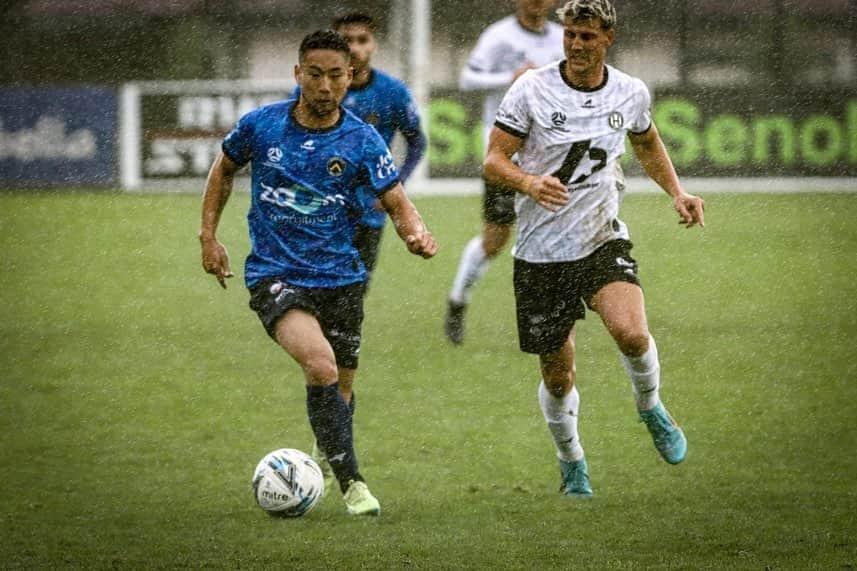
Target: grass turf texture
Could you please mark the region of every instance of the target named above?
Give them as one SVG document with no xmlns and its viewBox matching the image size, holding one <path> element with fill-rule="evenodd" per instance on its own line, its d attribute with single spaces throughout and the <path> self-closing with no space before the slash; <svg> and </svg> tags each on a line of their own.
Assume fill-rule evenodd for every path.
<svg viewBox="0 0 857 571">
<path fill-rule="evenodd" d="M 366 309 L 355 431 L 362 468 L 384 510 L 378 519 L 349 519 L 337 490 L 305 519 L 270 519 L 254 503 L 248 486 L 254 464 L 272 448 L 311 446 L 301 371 L 269 340 L 250 309 L 239 275 L 248 244 L 244 217 L 248 195 L 238 193 L 226 209 L 221 232 L 238 276 L 224 293 L 200 268 L 197 241 L 198 195 L 134 195 L 85 193 L 0 194 L 0 244 L 4 265 L 0 328 L 0 567 L 144 567 L 467 568 L 839 568 L 857 565 L 857 367 L 853 358 L 857 328 L 857 201 L 853 195 L 810 194 L 788 195 L 722 194 L 707 196 L 707 229 L 682 230 L 664 196 L 631 195 L 623 207 L 641 267 L 650 322 L 661 352 L 663 399 L 687 432 L 690 452 L 684 464 L 672 468 L 659 460 L 644 427 L 636 421 L 630 389 L 611 341 L 594 314 L 578 327 L 581 427 L 596 497 L 577 503 L 558 496 L 558 465 L 536 401 L 537 361 L 517 351 L 509 255 L 500 257 L 474 295 L 464 347 L 451 348 L 441 334 L 445 297 L 462 247 L 479 226 L 479 198 L 420 198 L 416 202 L 442 246 L 437 258 L 427 262 L 408 255 L 389 227 Z"/>
</svg>

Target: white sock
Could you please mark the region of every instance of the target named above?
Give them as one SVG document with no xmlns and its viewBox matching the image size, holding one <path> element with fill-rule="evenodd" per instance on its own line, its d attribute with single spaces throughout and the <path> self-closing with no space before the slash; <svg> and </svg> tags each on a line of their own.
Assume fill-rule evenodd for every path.
<svg viewBox="0 0 857 571">
<path fill-rule="evenodd" d="M 557 456 L 563 461 L 576 461 L 581 459 L 584 454 L 578 434 L 578 414 L 580 398 L 576 387 L 572 387 L 571 391 L 563 397 L 558 398 L 549 393 L 543 380 L 539 386 L 538 395 L 539 403 L 557 449 Z"/>
<path fill-rule="evenodd" d="M 480 235 L 471 239 L 464 249 L 449 296 L 450 301 L 461 304 L 468 304 L 470 300 L 472 289 L 482 277 L 487 269 L 490 262 L 485 253 Z"/>
<path fill-rule="evenodd" d="M 650 410 L 659 403 L 659 391 L 660 369 L 657 347 L 654 340 L 650 335 L 649 340 L 649 347 L 646 353 L 639 357 L 631 358 L 622 354 L 621 359 L 631 381 L 636 403 L 638 410 Z"/>
</svg>

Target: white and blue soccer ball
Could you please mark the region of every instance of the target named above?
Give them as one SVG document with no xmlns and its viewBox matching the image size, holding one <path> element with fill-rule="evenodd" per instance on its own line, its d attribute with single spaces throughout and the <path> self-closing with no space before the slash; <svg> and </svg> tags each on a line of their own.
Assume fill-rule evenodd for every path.
<svg viewBox="0 0 857 571">
<path fill-rule="evenodd" d="M 319 504 L 324 492 L 324 478 L 318 465 L 309 455 L 297 449 L 283 448 L 271 452 L 264 456 L 255 469 L 252 481 L 252 489 L 257 503 L 265 511 L 272 515 L 286 517 L 297 517 L 307 514 Z"/>
</svg>

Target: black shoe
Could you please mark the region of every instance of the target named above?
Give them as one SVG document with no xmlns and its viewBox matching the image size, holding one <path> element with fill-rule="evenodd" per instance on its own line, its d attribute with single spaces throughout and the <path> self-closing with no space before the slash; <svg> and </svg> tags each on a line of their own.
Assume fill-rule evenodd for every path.
<svg viewBox="0 0 857 571">
<path fill-rule="evenodd" d="M 464 318 L 466 311 L 467 305 L 449 301 L 445 321 L 445 332 L 446 336 L 453 344 L 458 345 L 463 344 L 464 334 Z"/>
</svg>

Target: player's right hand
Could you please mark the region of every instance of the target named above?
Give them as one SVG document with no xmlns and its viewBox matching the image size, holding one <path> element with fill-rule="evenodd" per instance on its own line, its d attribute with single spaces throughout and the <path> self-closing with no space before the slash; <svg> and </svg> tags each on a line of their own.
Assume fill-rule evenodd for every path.
<svg viewBox="0 0 857 571">
<path fill-rule="evenodd" d="M 223 289 L 227 287 L 225 280 L 234 276 L 229 267 L 229 258 L 228 253 L 224 245 L 215 239 L 201 240 L 201 245 L 202 265 L 206 273 L 214 275 Z"/>
<path fill-rule="evenodd" d="M 569 195 L 567 187 L 557 178 L 550 175 L 544 176 L 532 176 L 526 189 L 526 194 L 530 195 L 539 205 L 553 212 L 557 211 L 569 201 Z"/>
</svg>

